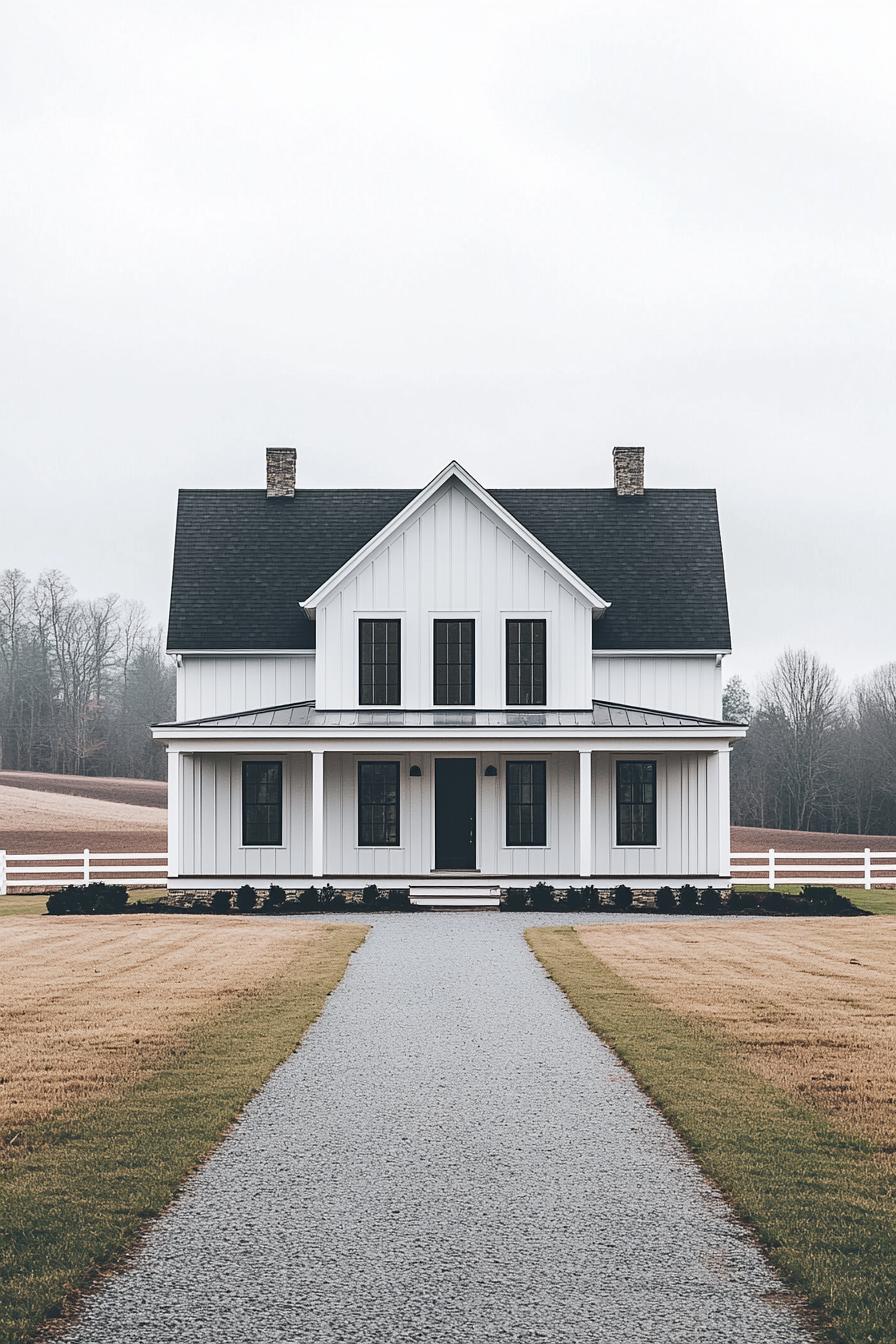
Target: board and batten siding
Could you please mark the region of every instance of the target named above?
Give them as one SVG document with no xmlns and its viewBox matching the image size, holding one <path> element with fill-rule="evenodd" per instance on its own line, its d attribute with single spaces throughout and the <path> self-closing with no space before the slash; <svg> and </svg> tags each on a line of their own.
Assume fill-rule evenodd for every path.
<svg viewBox="0 0 896 1344">
<path fill-rule="evenodd" d="M 373 753 L 326 753 L 324 775 L 324 875 L 334 880 L 368 876 L 397 882 L 430 875 L 434 861 L 434 757 L 429 754 L 380 751 Z M 575 876 L 578 872 L 578 756 L 576 752 L 540 753 L 477 754 L 477 852 L 479 875 L 520 880 Z M 283 846 L 268 848 L 242 846 L 241 765 L 244 756 L 200 752 L 181 756 L 180 829 L 180 876 L 307 878 L 311 865 L 311 757 L 306 752 L 283 755 L 284 787 Z M 718 757 L 715 753 L 674 753 L 657 755 L 658 839 L 657 847 L 617 847 L 615 841 L 615 755 L 592 753 L 593 872 L 598 878 L 713 876 L 719 872 Z M 357 845 L 357 765 L 359 758 L 400 761 L 400 845 L 395 847 L 362 848 Z M 547 760 L 547 845 L 541 848 L 505 846 L 505 762 L 514 758 Z M 497 767 L 497 776 L 484 776 L 488 765 Z M 412 778 L 408 771 L 418 765 L 422 776 Z"/>
<path fill-rule="evenodd" d="M 182 655 L 177 671 L 177 719 L 186 720 L 298 702 L 314 698 L 314 652 L 290 654 Z"/>
<path fill-rule="evenodd" d="M 447 485 L 360 567 L 351 571 L 340 585 L 316 610 L 316 657 L 317 703 L 321 709 L 355 707 L 358 703 L 358 622 L 361 617 L 392 616 L 402 621 L 402 706 L 417 709 L 433 705 L 433 618 L 441 616 L 473 617 L 476 622 L 476 705 L 493 709 L 504 705 L 504 622 L 507 616 L 530 615 L 547 619 L 547 695 L 549 708 L 586 708 L 591 702 L 592 608 L 560 577 L 456 482 Z"/>
<path fill-rule="evenodd" d="M 594 699 L 628 705 L 721 719 L 722 705 L 722 672 L 715 655 L 703 656 L 670 656 L 654 655 L 608 656 L 595 653 L 592 660 Z"/>
<path fill-rule="evenodd" d="M 311 757 L 304 753 L 241 756 L 214 753 L 181 755 L 180 820 L 180 874 L 201 877 L 230 876 L 239 877 L 300 875 L 309 871 L 311 848 Z M 283 845 L 276 847 L 242 846 L 242 761 L 246 759 L 278 759 L 283 761 Z"/>
<path fill-rule="evenodd" d="M 650 756 L 634 751 L 617 755 L 594 753 L 592 760 L 592 851 L 594 872 L 614 876 L 713 876 L 719 874 L 719 769 L 717 753 L 673 753 Z M 616 760 L 646 759 L 657 761 L 657 844 L 651 847 L 617 846 L 615 796 Z"/>
</svg>

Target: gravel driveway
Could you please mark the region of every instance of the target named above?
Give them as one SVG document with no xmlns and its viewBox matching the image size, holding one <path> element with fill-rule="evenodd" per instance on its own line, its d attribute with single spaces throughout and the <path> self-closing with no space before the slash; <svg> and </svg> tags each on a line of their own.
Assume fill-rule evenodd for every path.
<svg viewBox="0 0 896 1344">
<path fill-rule="evenodd" d="M 371 934 L 300 1049 L 272 1077 L 229 1137 L 150 1232 L 130 1268 L 100 1289 L 67 1337 L 69 1344 L 183 1344 L 184 1340 L 396 1344 L 546 1341 L 658 1344 L 804 1344 L 809 1339 L 773 1274 L 664 1122 L 542 971 L 521 937 L 527 924 L 569 922 L 549 915 L 419 914 L 374 916 Z"/>
</svg>

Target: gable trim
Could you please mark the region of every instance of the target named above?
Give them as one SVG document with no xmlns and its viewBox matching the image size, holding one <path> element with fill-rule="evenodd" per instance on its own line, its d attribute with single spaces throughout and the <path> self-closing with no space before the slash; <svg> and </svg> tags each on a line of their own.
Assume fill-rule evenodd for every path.
<svg viewBox="0 0 896 1344">
<path fill-rule="evenodd" d="M 456 461 L 452 460 L 388 523 L 307 598 L 299 604 L 313 620 L 316 608 L 358 567 L 371 557 L 389 538 L 397 533 L 450 479 L 457 479 L 481 505 L 511 531 L 544 563 L 560 575 L 600 617 L 610 605 L 511 514 Z"/>
</svg>

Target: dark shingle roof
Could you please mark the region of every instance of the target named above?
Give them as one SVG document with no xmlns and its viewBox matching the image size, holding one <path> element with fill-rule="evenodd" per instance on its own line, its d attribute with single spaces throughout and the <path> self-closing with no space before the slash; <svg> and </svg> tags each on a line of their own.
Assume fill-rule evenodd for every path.
<svg viewBox="0 0 896 1344">
<path fill-rule="evenodd" d="M 314 648 L 315 626 L 298 606 L 417 495 L 415 490 L 301 490 L 293 498 L 269 500 L 264 490 L 183 490 L 179 496 L 168 639 L 169 650 L 265 650 Z M 613 489 L 492 490 L 493 497 L 612 607 L 594 626 L 594 648 L 723 650 L 730 647 L 726 591 L 715 492 L 711 490 L 647 490 L 643 496 L 619 497 Z"/>
</svg>

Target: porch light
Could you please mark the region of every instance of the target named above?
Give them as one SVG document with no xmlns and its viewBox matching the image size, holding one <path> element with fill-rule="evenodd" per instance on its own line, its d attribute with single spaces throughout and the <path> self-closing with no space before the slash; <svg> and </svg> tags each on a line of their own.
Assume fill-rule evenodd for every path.
<svg viewBox="0 0 896 1344">
<path fill-rule="evenodd" d="M 417 765 L 412 765 L 409 770 L 409 776 L 413 778 L 418 778 L 422 777 L 422 773 L 421 768 Z"/>
<path fill-rule="evenodd" d="M 488 765 L 484 771 L 484 777 L 497 777 L 497 768 L 493 765 Z"/>
</svg>

